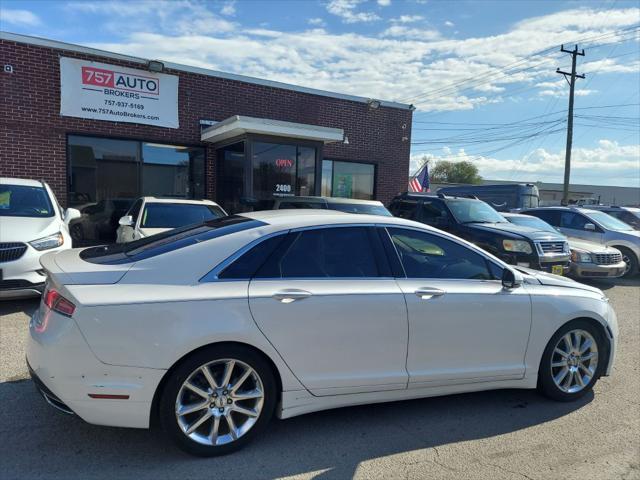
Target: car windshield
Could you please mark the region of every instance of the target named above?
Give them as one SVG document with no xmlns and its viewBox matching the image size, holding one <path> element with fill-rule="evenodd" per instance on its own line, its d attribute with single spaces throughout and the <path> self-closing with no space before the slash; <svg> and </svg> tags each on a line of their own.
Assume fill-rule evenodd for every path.
<svg viewBox="0 0 640 480">
<path fill-rule="evenodd" d="M 224 216 L 223 212 L 220 208 L 213 205 L 199 204 L 175 203 L 146 203 L 142 218 L 140 228 L 175 228 L 187 225 L 199 223 Z"/>
<path fill-rule="evenodd" d="M 587 215 L 588 218 L 595 221 L 605 228 L 605 229 L 617 231 L 632 231 L 633 229 L 631 226 L 617 219 L 606 213 L 599 211 L 590 211 Z"/>
<path fill-rule="evenodd" d="M 546 222 L 536 217 L 532 216 L 508 216 L 507 220 L 514 224 L 538 229 L 555 233 L 558 233 L 556 229 Z"/>
<path fill-rule="evenodd" d="M 392 216 L 390 212 L 382 205 L 369 204 L 343 203 L 336 203 L 328 202 L 328 208 L 330 209 L 349 213 L 364 214 L 386 216 Z"/>
<path fill-rule="evenodd" d="M 460 223 L 508 223 L 508 221 L 499 213 L 485 202 L 468 199 L 454 199 L 447 200 L 447 204 L 455 218 Z"/>
<path fill-rule="evenodd" d="M 8 185 L 4 184 L 0 186 L 0 216 L 25 217 L 33 217 L 37 218 L 50 217 L 54 216 L 54 209 L 48 194 L 46 190 L 42 187 L 38 187 L 19 185 Z"/>
</svg>

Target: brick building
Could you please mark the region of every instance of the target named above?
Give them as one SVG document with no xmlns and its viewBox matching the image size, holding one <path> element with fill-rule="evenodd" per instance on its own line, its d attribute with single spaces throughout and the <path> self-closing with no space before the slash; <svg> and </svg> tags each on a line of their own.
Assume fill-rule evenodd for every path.
<svg viewBox="0 0 640 480">
<path fill-rule="evenodd" d="M 0 33 L 0 56 L 3 70 L 0 74 L 0 176 L 42 179 L 50 184 L 63 206 L 123 204 L 140 195 L 215 199 L 231 212 L 268 207 L 275 196 L 300 195 L 326 195 L 378 199 L 387 203 L 395 193 L 406 190 L 409 166 L 412 106 L 375 100 L 165 62 L 143 59 L 49 40 L 8 33 Z"/>
</svg>

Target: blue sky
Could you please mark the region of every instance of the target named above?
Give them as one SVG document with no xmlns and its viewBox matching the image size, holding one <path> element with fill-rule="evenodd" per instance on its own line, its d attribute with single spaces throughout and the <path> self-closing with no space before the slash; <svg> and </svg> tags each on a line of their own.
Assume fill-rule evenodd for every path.
<svg viewBox="0 0 640 480">
<path fill-rule="evenodd" d="M 340 92 L 415 104 L 412 146 L 412 166 L 425 155 L 432 159 L 469 160 L 476 164 L 485 178 L 526 181 L 562 181 L 568 85 L 555 68 L 570 69 L 570 56 L 559 51 L 560 43 L 579 43 L 587 55 L 578 59 L 578 72 L 588 76 L 577 84 L 572 183 L 581 183 L 640 186 L 640 9 L 637 1 L 579 1 L 300 0 L 146 1 L 1 1 L 1 30 L 55 39 L 150 58 L 161 59 Z"/>
</svg>

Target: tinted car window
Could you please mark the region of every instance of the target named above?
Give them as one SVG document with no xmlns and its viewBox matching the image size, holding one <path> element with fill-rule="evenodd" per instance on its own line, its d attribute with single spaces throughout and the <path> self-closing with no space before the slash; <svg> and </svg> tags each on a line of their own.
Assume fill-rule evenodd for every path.
<svg viewBox="0 0 640 480">
<path fill-rule="evenodd" d="M 559 226 L 559 212 L 555 210 L 537 210 L 533 211 L 523 212 L 528 215 L 532 215 L 541 219 L 553 226 Z"/>
<path fill-rule="evenodd" d="M 378 277 L 380 271 L 368 229 L 364 227 L 341 227 L 308 230 L 291 233 L 287 240 L 260 270 L 255 278 L 339 278 Z"/>
<path fill-rule="evenodd" d="M 415 200 L 394 200 L 390 205 L 389 209 L 393 215 L 402 218 L 413 220 L 415 220 L 418 206 L 418 202 Z"/>
<path fill-rule="evenodd" d="M 88 262 L 99 264 L 120 264 L 131 263 L 162 254 L 222 236 L 265 225 L 265 223 L 238 215 L 219 218 L 196 225 L 190 225 L 147 237 L 127 243 L 88 248 L 80 252 L 80 258 Z"/>
<path fill-rule="evenodd" d="M 221 279 L 251 279 L 278 246 L 282 243 L 287 234 L 282 234 L 267 239 L 259 243 L 242 255 L 217 276 Z"/>
<path fill-rule="evenodd" d="M 50 217 L 54 216 L 54 211 L 53 206 L 45 189 L 41 187 L 35 187 L 19 185 L 8 185 L 4 184 L 0 186 L 0 216 L 27 217 Z"/>
<path fill-rule="evenodd" d="M 448 214 L 446 210 L 443 205 L 438 202 L 432 201 L 425 201 L 422 206 L 422 220 L 426 223 L 432 224 L 436 224 L 438 219 L 443 218 L 448 218 Z"/>
<path fill-rule="evenodd" d="M 349 213 L 364 214 L 386 216 L 392 216 L 390 212 L 382 205 L 355 204 L 341 203 L 336 203 L 328 202 L 328 208 L 330 209 Z"/>
<path fill-rule="evenodd" d="M 560 218 L 560 226 L 565 228 L 581 230 L 584 230 L 584 226 L 586 223 L 590 223 L 589 219 L 579 214 L 572 212 L 562 212 Z"/>
<path fill-rule="evenodd" d="M 482 280 L 494 279 L 496 275 L 490 272 L 487 262 L 482 256 L 463 246 L 438 236 L 413 230 L 390 228 L 388 229 L 405 271 L 407 278 L 475 279 Z"/>
<path fill-rule="evenodd" d="M 323 209 L 325 204 L 318 202 L 293 201 L 292 201 L 281 202 L 278 206 L 278 209 Z"/>
<path fill-rule="evenodd" d="M 214 206 L 210 205 L 197 204 L 171 203 L 147 203 L 144 209 L 141 224 L 141 228 L 174 228 L 191 224 L 200 223 L 223 216 L 222 211 Z"/>
</svg>

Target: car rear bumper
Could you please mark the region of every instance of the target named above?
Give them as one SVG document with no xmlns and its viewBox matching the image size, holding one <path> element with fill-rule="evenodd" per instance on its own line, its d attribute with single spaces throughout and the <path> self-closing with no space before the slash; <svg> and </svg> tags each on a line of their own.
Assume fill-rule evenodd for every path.
<svg viewBox="0 0 640 480">
<path fill-rule="evenodd" d="M 45 307 L 34 314 L 29 326 L 29 336 L 27 344 L 27 362 L 33 379 L 44 398 L 49 404 L 60 410 L 74 413 L 89 423 L 100 425 L 140 428 L 148 428 L 153 397 L 165 370 L 145 368 L 117 367 L 102 363 L 93 354 L 73 319 L 50 311 Z M 109 398 L 93 398 L 89 395 L 118 395 L 126 398 L 115 399 Z"/>
<path fill-rule="evenodd" d="M 623 275 L 626 267 L 625 261 L 618 262 L 620 263 L 609 265 L 602 265 L 582 263 L 571 263 L 570 268 L 570 275 L 572 276 L 585 278 L 604 277 L 619 277 Z"/>
</svg>

